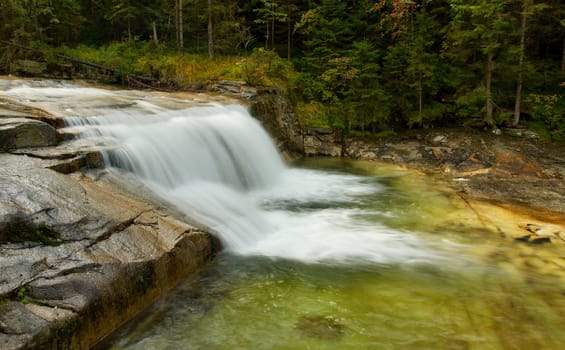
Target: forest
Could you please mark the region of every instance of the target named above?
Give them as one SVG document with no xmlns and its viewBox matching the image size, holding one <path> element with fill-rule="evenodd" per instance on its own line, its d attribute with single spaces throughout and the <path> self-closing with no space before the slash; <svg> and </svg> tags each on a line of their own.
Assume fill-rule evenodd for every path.
<svg viewBox="0 0 565 350">
<path fill-rule="evenodd" d="M 163 82 L 180 89 L 196 88 L 221 79 L 241 80 L 257 86 L 276 87 L 285 92 L 294 104 L 304 127 L 328 127 L 341 129 L 348 135 L 383 135 L 410 128 L 425 128 L 449 126 L 489 129 L 526 126 L 539 132 L 547 139 L 565 140 L 565 3 L 561 0 L 333 0 L 245 0 L 3 0 L 0 4 L 0 72 L 9 74 L 16 59 L 55 60 L 54 53 L 61 53 L 127 72 L 158 77 Z"/>
</svg>

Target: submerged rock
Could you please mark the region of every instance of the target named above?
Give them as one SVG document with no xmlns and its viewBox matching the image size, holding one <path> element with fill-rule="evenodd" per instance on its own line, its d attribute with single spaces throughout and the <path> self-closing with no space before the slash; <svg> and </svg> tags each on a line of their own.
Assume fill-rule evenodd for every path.
<svg viewBox="0 0 565 350">
<path fill-rule="evenodd" d="M 548 236 L 537 236 L 533 237 L 530 237 L 528 243 L 533 244 L 538 244 L 551 243 L 551 238 Z"/>
<path fill-rule="evenodd" d="M 295 327 L 303 336 L 324 339 L 335 339 L 339 338 L 344 334 L 345 326 L 337 321 L 334 317 L 330 316 L 314 315 L 312 316 L 306 315 L 297 320 Z"/>
</svg>

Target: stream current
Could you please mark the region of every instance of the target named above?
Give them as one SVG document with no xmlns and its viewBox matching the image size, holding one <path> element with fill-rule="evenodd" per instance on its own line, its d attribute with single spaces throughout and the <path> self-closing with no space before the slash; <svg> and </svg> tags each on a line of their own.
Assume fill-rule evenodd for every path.
<svg viewBox="0 0 565 350">
<path fill-rule="evenodd" d="M 65 117 L 69 130 L 103 148 L 108 171 L 129 173 L 177 209 L 217 234 L 225 248 L 215 262 L 99 345 L 101 349 L 535 349 L 557 349 L 565 343 L 565 289 L 561 276 L 517 267 L 510 263 L 512 246 L 495 236 L 461 201 L 433 179 L 391 167 L 329 159 L 305 159 L 289 166 L 283 163 L 266 133 L 244 108 L 228 100 L 211 101 L 206 95 L 172 95 L 135 91 L 113 91 L 64 83 L 13 81 L 3 83 L 4 94 Z"/>
</svg>

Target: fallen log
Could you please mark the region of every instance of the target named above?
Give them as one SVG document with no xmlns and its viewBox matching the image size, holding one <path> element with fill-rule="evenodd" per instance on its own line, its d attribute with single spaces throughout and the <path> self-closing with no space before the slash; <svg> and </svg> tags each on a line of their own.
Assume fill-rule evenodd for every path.
<svg viewBox="0 0 565 350">
<path fill-rule="evenodd" d="M 61 54 L 55 54 L 56 58 L 62 59 L 73 63 L 82 65 L 97 69 L 115 76 L 117 78 L 123 79 L 127 82 L 131 79 L 138 81 L 144 82 L 146 84 L 152 84 L 159 83 L 159 80 L 151 77 L 137 75 L 124 73 L 114 68 L 104 66 L 76 58 Z"/>
</svg>

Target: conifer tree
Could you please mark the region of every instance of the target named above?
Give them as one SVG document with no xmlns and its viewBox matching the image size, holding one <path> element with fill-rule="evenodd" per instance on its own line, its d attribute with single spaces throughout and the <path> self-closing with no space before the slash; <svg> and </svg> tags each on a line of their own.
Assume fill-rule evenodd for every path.
<svg viewBox="0 0 565 350">
<path fill-rule="evenodd" d="M 455 49 L 459 49 L 456 55 L 470 63 L 474 62 L 478 54 L 484 66 L 481 70 L 484 76 L 485 122 L 492 127 L 495 123 L 494 116 L 493 82 L 496 65 L 496 58 L 503 50 L 507 49 L 512 34 L 511 27 L 514 19 L 511 15 L 510 10 L 511 0 L 450 0 L 453 19 L 450 34 L 451 41 Z"/>
</svg>

